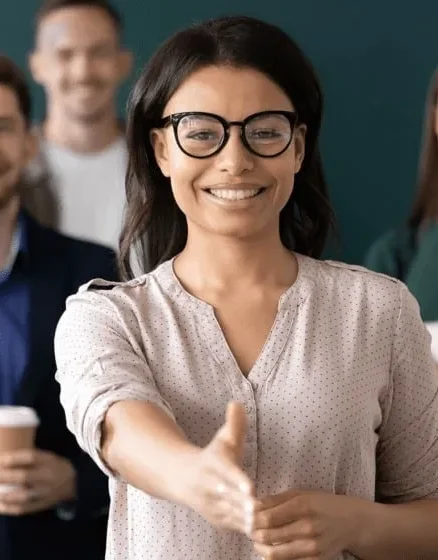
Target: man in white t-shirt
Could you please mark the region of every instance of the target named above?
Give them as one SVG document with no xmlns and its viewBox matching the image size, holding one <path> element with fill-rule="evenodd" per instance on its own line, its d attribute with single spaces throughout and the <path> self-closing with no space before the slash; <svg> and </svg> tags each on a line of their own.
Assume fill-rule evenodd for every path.
<svg viewBox="0 0 438 560">
<path fill-rule="evenodd" d="M 118 88 L 131 71 L 132 55 L 121 46 L 121 17 L 106 0 L 49 0 L 44 2 L 37 16 L 35 49 L 30 56 L 30 66 L 34 79 L 44 87 L 47 100 L 46 117 L 37 130 L 40 140 L 40 151 L 28 170 L 31 185 L 24 197 L 25 206 L 42 224 L 50 226 L 66 234 L 116 248 L 121 230 L 125 198 L 125 176 L 127 161 L 127 152 L 122 126 L 117 117 L 116 98 Z"/>
</svg>

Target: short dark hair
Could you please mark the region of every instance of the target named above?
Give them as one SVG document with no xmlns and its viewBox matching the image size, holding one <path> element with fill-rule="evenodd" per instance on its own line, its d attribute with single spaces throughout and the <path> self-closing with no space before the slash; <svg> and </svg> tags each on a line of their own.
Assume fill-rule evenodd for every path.
<svg viewBox="0 0 438 560">
<path fill-rule="evenodd" d="M 120 240 L 119 265 L 124 279 L 134 276 L 130 265 L 131 249 L 135 249 L 144 271 L 150 270 L 179 253 L 185 246 L 187 239 L 187 221 L 173 197 L 170 180 L 163 175 L 156 161 L 150 138 L 150 131 L 162 116 L 166 104 L 183 81 L 198 69 L 212 65 L 230 65 L 237 68 L 253 68 L 263 73 L 280 86 L 294 104 L 300 123 L 307 125 L 305 157 L 300 171 L 296 176 L 293 193 L 280 215 L 280 233 L 283 244 L 288 248 L 312 257 L 319 257 L 335 221 L 324 176 L 318 143 L 322 116 L 323 98 L 318 80 L 310 62 L 295 42 L 280 28 L 251 17 L 236 16 L 219 18 L 195 25 L 174 35 L 159 48 L 146 65 L 131 95 L 128 108 L 127 140 L 129 155 L 126 183 L 127 202 L 124 225 Z"/>
<path fill-rule="evenodd" d="M 30 126 L 31 118 L 31 98 L 30 93 L 24 73 L 21 70 L 13 61 L 4 55 L 0 55 L 0 85 L 8 87 L 13 90 L 17 98 L 20 110 L 20 111 L 28 128 Z"/>
<path fill-rule="evenodd" d="M 36 29 L 43 19 L 50 14 L 64 8 L 77 7 L 101 8 L 110 17 L 113 22 L 118 33 L 121 34 L 122 30 L 122 18 L 119 12 L 111 3 L 106 0 L 45 0 L 37 12 L 36 17 Z"/>
</svg>

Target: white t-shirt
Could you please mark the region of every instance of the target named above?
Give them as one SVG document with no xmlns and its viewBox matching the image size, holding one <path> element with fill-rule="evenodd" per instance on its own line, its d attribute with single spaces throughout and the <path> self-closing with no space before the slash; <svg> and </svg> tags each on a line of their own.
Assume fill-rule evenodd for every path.
<svg viewBox="0 0 438 560">
<path fill-rule="evenodd" d="M 40 152 L 28 169 L 30 184 L 24 205 L 40 222 L 70 236 L 91 241 L 117 249 L 119 236 L 121 231 L 125 201 L 125 176 L 127 161 L 127 150 L 124 137 L 120 137 L 106 149 L 97 153 L 79 153 L 41 139 L 40 144 Z"/>
<path fill-rule="evenodd" d="M 432 321 L 434 322 L 429 322 L 425 323 L 426 326 L 431 336 L 431 348 L 432 354 L 436 362 L 437 361 L 438 363 L 438 321 Z"/>
</svg>

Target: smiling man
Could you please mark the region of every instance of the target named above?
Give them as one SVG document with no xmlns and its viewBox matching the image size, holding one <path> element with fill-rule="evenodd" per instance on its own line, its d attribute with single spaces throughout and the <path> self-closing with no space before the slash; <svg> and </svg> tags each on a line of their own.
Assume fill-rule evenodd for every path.
<svg viewBox="0 0 438 560">
<path fill-rule="evenodd" d="M 19 69 L 7 58 L 0 56 L 0 405 L 21 405 L 35 408 L 41 422 L 36 435 L 36 450 L 31 453 L 22 452 L 0 453 L 0 484 L 18 484 L 18 489 L 0 494 L 0 560 L 78 560 L 102 560 L 104 556 L 108 499 L 107 480 L 79 447 L 67 428 L 64 414 L 59 401 L 59 390 L 54 378 L 55 370 L 53 339 L 57 323 L 64 310 L 66 298 L 77 291 L 80 286 L 96 276 L 116 278 L 114 252 L 94 244 L 69 238 L 38 224 L 22 208 L 20 197 L 24 185 L 23 170 L 34 154 L 36 143 L 30 128 L 30 99 L 27 86 Z"/>
<path fill-rule="evenodd" d="M 41 223 L 55 228 L 66 234 L 93 241 L 116 248 L 121 227 L 125 196 L 124 182 L 127 158 L 123 127 L 117 115 L 116 100 L 118 88 L 131 71 L 131 54 L 121 46 L 122 23 L 119 13 L 105 0 L 49 0 L 44 2 L 37 16 L 35 48 L 30 57 L 30 66 L 34 79 L 44 88 L 47 101 L 45 119 L 38 128 L 40 141 L 39 154 L 28 169 L 32 188 L 25 193 L 24 201 L 27 208 Z"/>
</svg>

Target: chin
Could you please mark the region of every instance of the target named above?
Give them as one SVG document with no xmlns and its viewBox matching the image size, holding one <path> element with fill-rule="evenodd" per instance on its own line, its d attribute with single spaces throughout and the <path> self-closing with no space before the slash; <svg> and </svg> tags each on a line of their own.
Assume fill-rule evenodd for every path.
<svg viewBox="0 0 438 560">
<path fill-rule="evenodd" d="M 246 226 L 242 225 L 231 227 L 225 227 L 209 228 L 210 235 L 221 237 L 230 241 L 234 240 L 239 241 L 253 241 L 266 237 L 260 227 L 256 227 L 254 224 L 251 226 Z"/>
<path fill-rule="evenodd" d="M 76 107 L 72 108 L 68 111 L 71 116 L 73 120 L 81 122 L 85 124 L 92 124 L 100 121 L 107 111 L 106 107 L 104 108 L 100 107 L 92 108 L 88 107 Z"/>
</svg>

